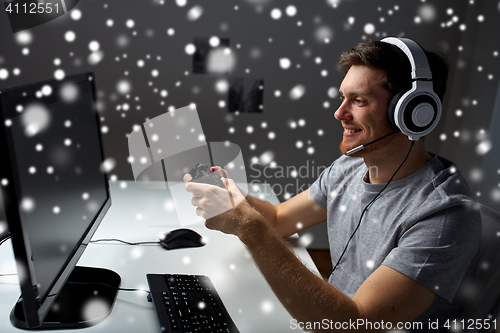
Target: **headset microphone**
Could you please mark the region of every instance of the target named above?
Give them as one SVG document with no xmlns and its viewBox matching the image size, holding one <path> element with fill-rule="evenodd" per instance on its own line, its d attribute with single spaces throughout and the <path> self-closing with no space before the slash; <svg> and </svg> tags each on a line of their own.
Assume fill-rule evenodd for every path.
<svg viewBox="0 0 500 333">
<path fill-rule="evenodd" d="M 368 143 L 363 145 L 361 145 L 346 152 L 346 155 L 350 155 L 357 152 L 374 143 L 387 137 L 399 132 L 399 130 L 396 130 L 379 138 Z"/>
</svg>

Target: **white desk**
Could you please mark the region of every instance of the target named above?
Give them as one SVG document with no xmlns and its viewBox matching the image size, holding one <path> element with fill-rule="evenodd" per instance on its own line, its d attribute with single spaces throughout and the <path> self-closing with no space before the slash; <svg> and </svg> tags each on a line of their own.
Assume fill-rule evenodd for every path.
<svg viewBox="0 0 500 333">
<path fill-rule="evenodd" d="M 202 274 L 210 277 L 231 316 L 242 333 L 276 333 L 294 331 L 290 327 L 291 317 L 280 303 L 255 265 L 249 253 L 237 237 L 206 229 L 203 224 L 188 226 L 208 239 L 208 243 L 203 247 L 168 251 L 159 246 L 132 246 L 116 243 L 91 243 L 77 265 L 108 268 L 118 273 L 122 279 L 121 287 L 148 289 L 146 273 L 157 273 Z M 168 192 L 163 190 L 147 190 L 140 188 L 133 182 L 119 182 L 111 184 L 112 206 L 92 239 L 117 238 L 131 242 L 156 241 L 159 235 L 180 227 Z M 143 333 L 160 331 L 153 305 L 146 300 L 146 293 L 120 291 L 110 316 L 102 322 L 92 327 L 80 330 L 78 332 L 138 332 Z M 21 331 L 12 326 L 9 319 L 10 312 L 20 294 L 17 276 L 0 277 L 0 332 L 17 332 Z M 15 272 L 15 264 L 10 240 L 0 246 L 0 274 Z M 305 249 L 300 247 L 294 247 L 295 254 L 313 271 L 319 275 L 313 262 Z M 274 194 L 270 194 L 270 187 L 259 186 L 259 190 L 266 194 L 266 199 L 274 204 L 279 202 Z M 250 194 L 258 197 L 258 193 L 250 186 Z M 77 332 L 73 331 L 56 331 L 58 332 Z"/>
</svg>

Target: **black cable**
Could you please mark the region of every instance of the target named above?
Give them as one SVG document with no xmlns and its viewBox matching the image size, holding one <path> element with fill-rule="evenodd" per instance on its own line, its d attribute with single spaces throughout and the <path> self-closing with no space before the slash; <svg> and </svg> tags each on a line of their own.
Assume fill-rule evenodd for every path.
<svg viewBox="0 0 500 333">
<path fill-rule="evenodd" d="M 129 245 L 149 245 L 154 244 L 159 246 L 160 242 L 139 242 L 133 243 L 117 239 L 99 239 L 97 240 L 93 240 L 89 241 L 92 243 L 103 242 L 110 242 L 114 241 L 123 243 Z M 5 276 L 19 275 L 16 273 L 12 273 L 14 274 L 0 274 L 0 277 Z M 10 235 L 4 239 L 0 241 L 0 245 L 2 245 L 6 240 L 10 239 Z M 119 290 L 132 291 L 134 291 L 132 289 L 128 290 L 119 288 Z M 137 289 L 138 292 L 141 289 Z"/>
<path fill-rule="evenodd" d="M 151 293 L 149 290 L 133 288 L 121 288 L 119 287 L 117 288 L 108 284 L 101 282 L 83 282 L 69 281 L 65 283 L 74 284 L 97 284 L 105 286 L 110 288 L 113 289 L 124 291 L 140 291 L 145 292 L 149 294 Z"/>
<path fill-rule="evenodd" d="M 0 240 L 0 246 L 12 237 L 11 236 L 10 234 L 8 235 L 4 238 L 5 239 Z"/>
<path fill-rule="evenodd" d="M 70 281 L 65 282 L 68 284 L 77 284 L 84 285 L 97 284 L 105 286 L 115 290 L 124 291 L 139 291 L 148 293 L 149 296 L 151 293 L 151 291 L 143 289 L 131 288 L 121 288 L 119 287 L 117 288 L 108 284 L 101 282 L 82 282 Z M 51 294 L 46 297 L 52 297 L 58 295 L 56 294 Z"/>
<path fill-rule="evenodd" d="M 159 241 L 155 242 L 138 242 L 134 243 L 125 241 L 118 239 L 99 239 L 97 240 L 91 240 L 90 243 L 105 242 L 111 242 L 115 241 L 116 242 L 120 242 L 129 245 L 141 245 L 156 244 L 160 244 L 160 242 Z"/>
<path fill-rule="evenodd" d="M 329 279 L 333 273 L 338 266 L 347 249 L 350 242 L 359 228 L 363 217 L 366 211 L 387 187 L 400 169 L 406 161 L 410 154 L 413 146 L 414 146 L 415 141 L 411 141 L 411 145 L 409 150 L 405 158 L 390 179 L 386 184 L 372 200 L 367 204 L 363 210 L 358 223 L 354 231 L 351 235 L 342 253 L 337 262 L 333 268 L 329 276 Z"/>
<path fill-rule="evenodd" d="M 140 291 L 145 292 L 149 294 L 151 294 L 151 291 L 145 290 L 145 289 L 129 288 L 118 288 L 118 290 L 125 291 Z"/>
</svg>

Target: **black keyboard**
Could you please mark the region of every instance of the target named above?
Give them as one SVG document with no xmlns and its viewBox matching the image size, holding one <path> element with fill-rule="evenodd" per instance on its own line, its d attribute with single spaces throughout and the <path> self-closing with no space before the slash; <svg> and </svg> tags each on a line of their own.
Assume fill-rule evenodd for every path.
<svg viewBox="0 0 500 333">
<path fill-rule="evenodd" d="M 211 281 L 207 276 L 197 275 L 147 274 L 147 278 L 152 298 L 160 325 L 161 332 L 176 333 L 180 332 L 185 333 L 240 333 L 229 315 Z"/>
</svg>

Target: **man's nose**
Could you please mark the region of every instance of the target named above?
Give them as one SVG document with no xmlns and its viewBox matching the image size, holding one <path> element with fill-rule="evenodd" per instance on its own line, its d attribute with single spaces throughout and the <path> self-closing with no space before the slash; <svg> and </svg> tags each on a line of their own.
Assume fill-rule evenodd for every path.
<svg viewBox="0 0 500 333">
<path fill-rule="evenodd" d="M 335 112 L 334 115 L 335 118 L 340 121 L 344 120 L 348 120 L 352 119 L 352 116 L 346 102 L 346 100 L 343 100 L 341 104 Z"/>
</svg>

